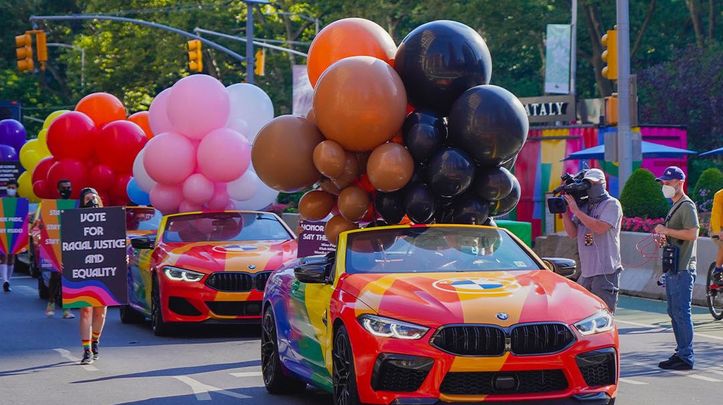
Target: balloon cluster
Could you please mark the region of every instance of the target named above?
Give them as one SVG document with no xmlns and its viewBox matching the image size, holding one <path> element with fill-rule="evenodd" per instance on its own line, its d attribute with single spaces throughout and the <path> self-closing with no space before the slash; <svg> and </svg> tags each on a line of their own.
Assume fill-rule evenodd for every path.
<svg viewBox="0 0 723 405">
<path fill-rule="evenodd" d="M 127 117 L 125 108 L 121 101 L 113 95 L 101 92 L 87 95 L 79 101 L 73 111 L 62 110 L 51 113 L 46 119 L 37 139 L 29 141 L 21 152 L 21 162 L 28 172 L 32 182 L 32 192 L 36 198 L 59 198 L 56 185 L 61 180 L 71 180 L 73 190 L 72 197 L 77 198 L 81 189 L 88 186 L 93 187 L 97 190 L 106 205 L 126 205 L 128 201 L 126 191 L 131 175 L 133 161 L 138 153 L 152 135 L 148 126 L 147 112 L 140 112 Z"/>
<path fill-rule="evenodd" d="M 491 56 L 485 43 L 478 33 L 466 25 L 451 21 L 434 21 L 414 29 L 397 48 L 392 39 L 381 27 L 368 20 L 352 18 L 337 21 L 324 28 L 312 42 L 308 59 L 309 77 L 314 88 L 313 109 L 306 118 L 290 116 L 278 117 L 262 129 L 252 151 L 252 159 L 260 178 L 268 185 L 280 191 L 295 192 L 318 183 L 318 187 L 303 196 L 298 207 L 303 218 L 319 221 L 333 213 L 326 226 L 326 237 L 334 244 L 339 232 L 356 228 L 359 223 L 375 221 L 380 218 L 393 225 L 407 219 L 415 223 L 486 223 L 489 217 L 506 214 L 516 206 L 520 196 L 519 183 L 504 165 L 510 165 L 526 141 L 529 120 L 520 101 L 505 89 L 488 84 L 491 76 Z"/>
<path fill-rule="evenodd" d="M 26 147 L 26 131 L 24 127 L 18 120 L 11 119 L 0 120 L 0 162 L 17 162 L 20 156 L 27 156 L 27 151 L 31 147 Z M 32 199 L 32 186 L 29 175 L 23 172 L 18 179 L 20 189 L 19 192 L 20 196 Z M 22 153 L 24 150 L 26 153 Z"/>
<path fill-rule="evenodd" d="M 140 152 L 133 163 L 133 177 L 128 184 L 128 197 L 138 204 L 151 204 L 164 214 L 206 210 L 220 210 L 233 208 L 260 209 L 272 203 L 278 194 L 261 183 L 250 164 L 251 145 L 259 129 L 273 118 L 273 106 L 269 97 L 259 88 L 249 84 L 236 84 L 226 88 L 216 79 L 207 75 L 193 75 L 182 79 L 156 96 L 149 109 L 150 127 L 155 135 Z"/>
</svg>

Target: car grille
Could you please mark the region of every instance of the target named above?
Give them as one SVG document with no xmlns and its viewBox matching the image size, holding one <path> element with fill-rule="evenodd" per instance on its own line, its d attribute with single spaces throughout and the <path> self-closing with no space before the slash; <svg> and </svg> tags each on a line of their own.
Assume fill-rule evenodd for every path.
<svg viewBox="0 0 723 405">
<path fill-rule="evenodd" d="M 616 353 L 614 349 L 610 348 L 592 352 L 585 353 L 577 356 L 577 364 L 586 383 L 589 387 L 603 386 L 615 384 L 616 376 Z"/>
<path fill-rule="evenodd" d="M 377 391 L 412 392 L 417 391 L 427 376 L 434 363 L 433 359 L 422 357 L 393 354 L 382 354 L 379 357 L 375 366 L 372 379 L 372 388 Z"/>
<path fill-rule="evenodd" d="M 567 389 L 568 383 L 562 370 L 540 370 L 536 371 L 502 372 L 451 372 L 446 375 L 440 388 L 441 393 L 449 395 L 479 395 L 502 394 L 525 394 L 555 392 Z M 501 383 L 502 379 L 508 382 L 505 384 Z"/>
<path fill-rule="evenodd" d="M 211 274 L 206 281 L 206 285 L 217 290 L 227 292 L 243 292 L 250 291 L 254 286 L 254 279 L 251 274 L 238 272 L 217 272 Z"/>
<path fill-rule="evenodd" d="M 271 274 L 271 272 L 263 272 L 261 273 L 257 273 L 255 276 L 255 288 L 259 291 L 264 291 L 267 282 Z"/>
<path fill-rule="evenodd" d="M 528 324 L 516 325 L 509 329 L 504 329 L 500 327 L 479 325 L 451 326 L 442 327 L 432 339 L 431 343 L 440 349 L 453 354 L 469 356 L 502 356 L 506 350 L 519 355 L 545 354 L 558 352 L 564 349 L 574 342 L 575 338 L 567 326 L 560 324 L 549 324 Z"/>
<path fill-rule="evenodd" d="M 260 316 L 261 312 L 261 301 L 207 301 L 206 304 L 214 314 L 224 316 Z"/>
</svg>

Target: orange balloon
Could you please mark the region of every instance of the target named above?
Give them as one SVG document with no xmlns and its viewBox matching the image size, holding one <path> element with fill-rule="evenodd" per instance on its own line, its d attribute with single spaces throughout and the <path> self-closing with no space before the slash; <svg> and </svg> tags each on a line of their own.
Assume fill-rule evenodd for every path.
<svg viewBox="0 0 723 405">
<path fill-rule="evenodd" d="M 358 228 L 358 225 L 352 222 L 341 216 L 335 216 L 326 223 L 325 229 L 325 235 L 329 243 L 336 245 L 338 241 L 339 234 L 345 231 L 353 230 Z"/>
<path fill-rule="evenodd" d="M 299 201 L 299 211 L 302 218 L 309 220 L 316 221 L 324 219 L 331 211 L 334 206 L 336 200 L 334 196 L 326 192 L 318 190 L 314 190 L 306 193 Z"/>
<path fill-rule="evenodd" d="M 339 143 L 348 151 L 359 152 L 369 151 L 393 137 L 401 128 L 406 116 L 407 97 L 403 83 L 394 69 L 386 63 L 378 59 L 366 56 L 356 56 L 341 60 L 331 65 L 318 82 L 313 98 L 313 106 L 318 128 L 326 137 Z"/>
<path fill-rule="evenodd" d="M 392 64 L 397 48 L 392 38 L 382 27 L 371 21 L 359 18 L 346 18 L 334 22 L 328 25 L 317 34 L 310 47 L 308 57 L 307 71 L 312 87 L 315 87 L 319 78 L 329 66 L 342 59 L 353 56 L 371 56 Z"/>
<path fill-rule="evenodd" d="M 414 159 L 404 146 L 394 143 L 387 143 L 377 147 L 370 155 L 367 165 L 367 173 L 369 180 L 376 189 L 383 192 L 391 192 L 396 191 L 404 187 L 411 180 L 414 170 Z"/>
<path fill-rule="evenodd" d="M 316 119 L 315 114 L 313 108 L 311 108 L 307 114 L 306 116 L 307 120 L 308 120 L 315 125 L 316 125 Z"/>
<path fill-rule="evenodd" d="M 313 154 L 313 160 L 316 167 L 323 175 L 332 178 L 334 178 L 342 175 L 344 171 L 344 167 L 346 160 L 347 154 L 341 146 L 337 142 L 330 140 L 324 140 L 315 147 Z"/>
<path fill-rule="evenodd" d="M 118 98 L 111 94 L 102 92 L 88 94 L 80 100 L 75 107 L 75 111 L 82 112 L 92 119 L 98 129 L 102 128 L 106 124 L 113 121 L 126 119 L 126 111 L 124 105 Z"/>
<path fill-rule="evenodd" d="M 351 153 L 347 153 L 343 171 L 341 175 L 337 177 L 332 179 L 335 186 L 340 190 L 345 188 L 351 184 L 356 180 L 359 175 L 358 161 L 355 155 Z"/>
<path fill-rule="evenodd" d="M 153 137 L 153 133 L 150 126 L 149 119 L 150 113 L 147 111 L 143 111 L 132 114 L 128 118 L 128 120 L 133 122 L 140 126 L 143 130 L 147 138 L 149 139 Z"/>
<path fill-rule="evenodd" d="M 363 218 L 369 206 L 370 200 L 368 193 L 359 187 L 355 186 L 350 186 L 341 191 L 338 198 L 338 205 L 339 211 L 343 217 L 353 222 L 356 222 Z"/>
</svg>

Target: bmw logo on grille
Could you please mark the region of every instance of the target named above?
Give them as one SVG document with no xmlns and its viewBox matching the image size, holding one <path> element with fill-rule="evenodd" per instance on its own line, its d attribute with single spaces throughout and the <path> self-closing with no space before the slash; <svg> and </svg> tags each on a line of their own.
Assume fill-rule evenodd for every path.
<svg viewBox="0 0 723 405">
<path fill-rule="evenodd" d="M 510 316 L 506 313 L 502 312 L 498 313 L 497 313 L 496 317 L 500 320 L 504 321 L 508 319 L 509 317 Z"/>
<path fill-rule="evenodd" d="M 249 266 L 248 264 L 248 269 L 252 270 L 256 269 L 256 265 L 252 264 L 250 264 Z"/>
</svg>

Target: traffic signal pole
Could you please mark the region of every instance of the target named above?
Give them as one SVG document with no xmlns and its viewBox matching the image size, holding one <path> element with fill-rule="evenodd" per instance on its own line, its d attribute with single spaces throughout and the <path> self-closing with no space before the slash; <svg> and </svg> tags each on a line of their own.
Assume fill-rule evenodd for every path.
<svg viewBox="0 0 723 405">
<path fill-rule="evenodd" d="M 619 195 L 621 195 L 624 186 L 632 172 L 633 150 L 631 124 L 630 93 L 630 51 L 629 28 L 629 0 L 617 0 L 617 19 L 618 85 L 618 113 L 617 142 L 619 169 Z"/>
</svg>

